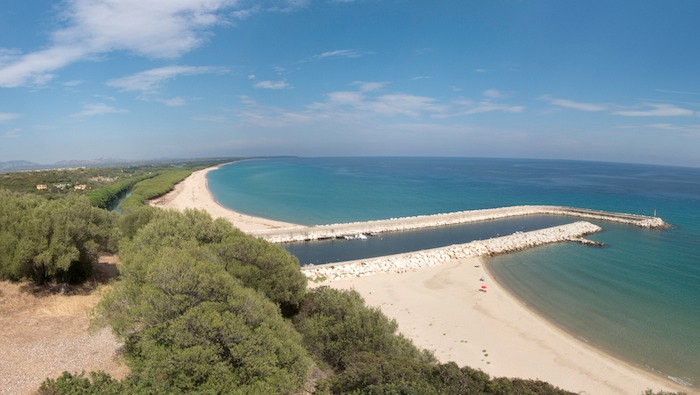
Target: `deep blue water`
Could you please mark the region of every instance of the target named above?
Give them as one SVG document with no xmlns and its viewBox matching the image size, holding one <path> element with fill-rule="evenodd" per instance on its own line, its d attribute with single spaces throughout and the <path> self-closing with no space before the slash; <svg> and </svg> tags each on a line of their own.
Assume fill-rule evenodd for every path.
<svg viewBox="0 0 700 395">
<path fill-rule="evenodd" d="M 601 249 L 572 244 L 558 244 L 493 258 L 489 262 L 490 271 L 513 293 L 543 315 L 577 336 L 639 366 L 700 386 L 700 169 L 629 164 L 565 161 L 465 158 L 284 158 L 238 162 L 209 173 L 209 187 L 221 204 L 248 214 L 307 225 L 379 219 L 524 204 L 554 204 L 650 215 L 655 213 L 675 227 L 667 230 L 650 230 L 599 221 L 605 230 L 591 238 L 605 242 L 609 247 Z M 316 260 L 332 259 L 335 249 L 323 252 L 326 246 L 304 245 L 305 249 L 317 250 Z M 449 236 L 433 236 L 417 237 L 439 239 Z M 362 249 L 364 244 L 356 243 L 352 249 Z M 373 251 L 384 252 L 381 247 L 372 246 Z"/>
</svg>

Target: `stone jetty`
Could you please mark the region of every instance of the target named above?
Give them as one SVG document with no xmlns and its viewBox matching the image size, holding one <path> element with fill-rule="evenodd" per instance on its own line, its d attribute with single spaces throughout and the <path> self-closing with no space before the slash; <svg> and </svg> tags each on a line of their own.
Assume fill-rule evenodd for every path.
<svg viewBox="0 0 700 395">
<path fill-rule="evenodd" d="M 603 229 L 598 226 L 583 220 L 575 223 L 505 236 L 434 249 L 354 261 L 302 267 L 302 271 L 311 281 L 320 282 L 339 280 L 344 278 L 365 276 L 373 274 L 390 272 L 399 273 L 426 267 L 439 265 L 455 259 L 494 255 L 508 253 L 546 244 L 564 241 L 578 240 L 586 235 L 598 232 Z"/>
<path fill-rule="evenodd" d="M 645 228 L 663 228 L 668 226 L 661 218 L 640 215 L 593 210 L 560 206 L 531 205 L 464 211 L 460 212 L 361 222 L 280 229 L 273 229 L 249 232 L 253 235 L 274 243 L 296 242 L 338 238 L 350 238 L 386 232 L 400 231 L 484 221 L 520 216 L 535 215 L 557 215 L 609 221 L 628 224 Z"/>
</svg>

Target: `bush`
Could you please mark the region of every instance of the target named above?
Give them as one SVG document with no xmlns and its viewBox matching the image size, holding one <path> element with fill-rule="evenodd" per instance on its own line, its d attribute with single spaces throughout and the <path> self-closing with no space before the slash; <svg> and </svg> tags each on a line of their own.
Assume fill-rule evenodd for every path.
<svg viewBox="0 0 700 395">
<path fill-rule="evenodd" d="M 31 195 L 18 195 L 0 190 L 0 277 L 12 280 L 31 279 L 38 284 L 43 284 L 49 281 L 68 282 L 77 282 L 85 280 L 91 273 L 92 264 L 96 262 L 100 250 L 114 250 L 114 215 L 92 206 L 86 198 L 73 195 L 60 199 L 48 201 Z"/>
<path fill-rule="evenodd" d="M 408 339 L 396 334 L 398 326 L 394 320 L 389 320 L 379 309 L 366 307 L 363 299 L 355 290 L 343 291 L 321 286 L 307 293 L 302 303 L 299 314 L 294 318 L 295 327 L 303 335 L 306 348 L 314 355 L 337 371 L 344 371 L 350 362 L 360 353 L 370 353 L 385 357 L 406 357 L 430 360 L 434 359 L 429 354 L 420 352 Z"/>
<path fill-rule="evenodd" d="M 242 281 L 244 286 L 258 290 L 280 306 L 284 311 L 290 313 L 296 311 L 306 289 L 306 278 L 300 271 L 298 260 L 282 248 L 244 234 L 223 219 L 213 220 L 205 211 L 187 210 L 183 213 L 163 210 L 147 211 L 139 209 L 127 214 L 123 223 L 127 236 L 140 225 L 136 223 L 149 221 L 130 241 L 126 239 L 120 249 L 122 261 L 129 264 L 122 265 L 124 276 L 134 275 L 138 278 L 163 247 L 179 248 L 186 245 L 194 245 L 206 248 L 210 253 L 206 258 L 219 265 L 232 275 Z"/>
<path fill-rule="evenodd" d="M 227 393 L 234 389 L 246 393 L 293 393 L 300 388 L 308 371 L 309 359 L 301 344 L 300 335 L 281 316 L 276 306 L 256 292 L 244 287 L 221 267 L 209 261 L 207 257 L 210 253 L 204 248 L 191 244 L 177 248 L 163 248 L 153 262 L 145 268 L 143 279 L 125 278 L 101 303 L 100 310 L 119 336 L 126 340 L 126 357 L 134 375 L 138 377 L 151 377 L 157 388 L 163 388 L 168 392 L 195 391 L 217 393 Z"/>
</svg>

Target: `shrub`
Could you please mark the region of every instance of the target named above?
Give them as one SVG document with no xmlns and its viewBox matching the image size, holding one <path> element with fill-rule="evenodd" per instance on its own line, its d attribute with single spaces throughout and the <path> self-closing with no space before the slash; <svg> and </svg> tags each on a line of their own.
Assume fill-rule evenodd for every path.
<svg viewBox="0 0 700 395">
<path fill-rule="evenodd" d="M 222 393 L 235 389 L 244 393 L 293 393 L 299 389 L 308 371 L 309 359 L 301 344 L 300 336 L 289 323 L 282 318 L 276 306 L 256 292 L 244 287 L 221 267 L 207 260 L 209 252 L 204 248 L 193 244 L 177 248 L 164 248 L 145 270 L 142 279 L 126 278 L 101 302 L 100 309 L 104 318 L 111 323 L 116 333 L 126 341 L 126 357 L 134 375 L 140 377 L 151 377 L 156 386 L 170 392 L 191 391 Z"/>
<path fill-rule="evenodd" d="M 365 352 L 388 357 L 398 357 L 403 356 L 421 359 L 432 360 L 432 356 L 421 352 L 407 339 L 396 333 L 398 327 L 395 321 L 388 319 L 379 309 L 366 307 L 363 299 L 355 290 L 343 291 L 325 287 L 319 287 L 308 292 L 303 301 L 299 313 L 294 319 L 295 326 L 303 336 L 306 348 L 314 355 L 337 371 L 343 371 L 358 354 Z"/>
<path fill-rule="evenodd" d="M 60 199 L 48 201 L 34 196 L 13 194 L 6 191 L 0 191 L 0 276 L 5 279 L 16 280 L 28 278 L 41 285 L 49 281 L 68 282 L 79 282 L 90 276 L 92 264 L 97 260 L 99 250 L 111 250 L 115 248 L 113 243 L 114 227 L 114 215 L 92 206 L 86 198 L 73 195 Z"/>
<path fill-rule="evenodd" d="M 177 248 L 187 245 L 194 245 L 204 247 L 211 253 L 205 258 L 219 265 L 232 275 L 242 281 L 244 286 L 258 290 L 283 308 L 284 312 L 295 312 L 306 290 L 306 279 L 299 269 L 298 260 L 280 247 L 244 234 L 223 219 L 213 220 L 206 212 L 194 210 L 186 210 L 183 214 L 175 211 L 157 210 L 155 212 L 139 211 L 127 214 L 126 223 L 133 228 L 137 228 L 134 222 L 148 220 L 148 216 L 153 216 L 146 225 L 134 235 L 133 240 L 126 240 L 120 248 L 124 275 L 142 276 L 142 272 L 162 249 L 168 247 Z M 126 230 L 128 235 L 132 230 Z M 139 221 L 138 216 L 144 217 Z"/>
</svg>

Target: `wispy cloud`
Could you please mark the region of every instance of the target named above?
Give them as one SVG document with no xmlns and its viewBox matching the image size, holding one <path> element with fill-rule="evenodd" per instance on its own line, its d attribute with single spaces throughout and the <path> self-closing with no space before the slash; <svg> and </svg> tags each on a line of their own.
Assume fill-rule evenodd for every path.
<svg viewBox="0 0 700 395">
<path fill-rule="evenodd" d="M 186 99 L 185 99 L 181 97 L 173 97 L 171 98 L 162 100 L 162 103 L 170 107 L 178 107 L 186 105 L 187 103 Z"/>
<path fill-rule="evenodd" d="M 567 99 L 556 98 L 546 95 L 541 97 L 541 99 L 547 101 L 551 104 L 555 106 L 572 109 L 591 112 L 604 111 L 609 109 L 608 105 L 597 103 L 592 103 L 580 102 Z"/>
<path fill-rule="evenodd" d="M 613 114 L 630 117 L 666 117 L 689 116 L 694 115 L 694 111 L 669 104 L 661 104 L 649 103 L 644 105 L 645 108 L 629 110 L 615 111 Z"/>
<path fill-rule="evenodd" d="M 526 107 L 519 105 L 515 105 L 495 102 L 489 99 L 476 102 L 462 99 L 454 102 L 454 110 L 449 113 L 443 115 L 440 117 L 448 117 L 479 114 L 482 113 L 495 112 L 520 113 L 524 111 Z"/>
<path fill-rule="evenodd" d="M 0 122 L 6 122 L 11 121 L 17 119 L 21 117 L 21 114 L 16 113 L 0 112 Z"/>
<path fill-rule="evenodd" d="M 22 129 L 20 128 L 15 128 L 4 133 L 4 136 L 8 138 L 10 138 L 17 137 L 19 133 L 20 133 Z"/>
<path fill-rule="evenodd" d="M 95 116 L 113 113 L 125 113 L 129 111 L 122 109 L 116 108 L 112 106 L 107 105 L 103 103 L 96 103 L 94 104 L 87 104 L 83 106 L 83 110 L 79 112 L 72 115 L 72 117 L 82 117 Z"/>
<path fill-rule="evenodd" d="M 363 52 L 358 50 L 352 49 L 344 49 L 340 50 L 329 51 L 319 54 L 313 56 L 312 58 L 316 59 L 337 58 L 358 58 L 363 56 L 369 54 L 368 52 Z"/>
<path fill-rule="evenodd" d="M 50 33 L 49 44 L 43 49 L 25 54 L 4 50 L 0 57 L 0 87 L 15 87 L 31 84 L 44 84 L 53 78 L 56 71 L 72 63 L 93 58 L 97 55 L 120 50 L 151 58 L 176 58 L 203 44 L 209 36 L 213 27 L 226 22 L 227 15 L 224 11 L 234 9 L 240 2 L 232 0 L 143 1 L 139 0 L 71 0 L 60 3 L 66 6 L 59 13 L 64 26 Z"/>
<path fill-rule="evenodd" d="M 483 96 L 490 99 L 497 99 L 502 98 L 507 96 L 498 90 L 494 89 L 488 89 L 483 92 Z"/>
<path fill-rule="evenodd" d="M 700 93 L 698 92 L 680 91 L 676 90 L 660 89 L 656 89 L 657 92 L 668 93 L 674 94 L 687 95 L 700 96 Z"/>
<path fill-rule="evenodd" d="M 265 80 L 267 81 L 261 81 L 255 84 L 254 85 L 255 88 L 262 89 L 278 90 L 288 88 L 292 86 L 287 82 L 283 80 L 275 81 Z"/>
<path fill-rule="evenodd" d="M 663 130 L 685 134 L 695 135 L 700 136 L 700 125 L 677 125 L 666 123 L 658 123 L 654 124 L 644 125 L 648 128 Z"/>
<path fill-rule="evenodd" d="M 380 90 L 384 88 L 389 85 L 389 82 L 384 81 L 380 82 L 372 82 L 356 81 L 352 84 L 358 86 L 360 91 L 363 92 L 368 92 Z"/>
<path fill-rule="evenodd" d="M 107 83 L 108 86 L 118 88 L 124 91 L 136 91 L 149 94 L 157 93 L 161 88 L 164 83 L 177 77 L 182 76 L 194 75 L 212 73 L 221 73 L 226 72 L 226 68 L 199 66 L 167 66 L 141 72 L 128 76 L 112 80 Z"/>
<path fill-rule="evenodd" d="M 70 80 L 72 81 L 67 81 L 63 83 L 64 86 L 71 87 L 77 86 L 82 84 L 84 82 L 80 80 Z"/>
</svg>

